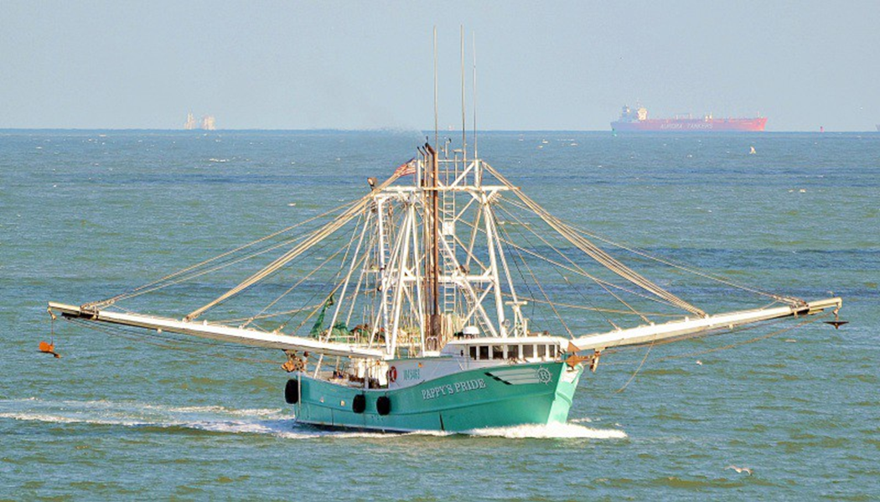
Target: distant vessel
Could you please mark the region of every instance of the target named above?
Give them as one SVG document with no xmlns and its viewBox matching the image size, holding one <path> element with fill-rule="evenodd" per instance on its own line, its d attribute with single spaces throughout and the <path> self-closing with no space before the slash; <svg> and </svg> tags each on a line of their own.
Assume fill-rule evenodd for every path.
<svg viewBox="0 0 880 502">
<path fill-rule="evenodd" d="M 201 129 L 206 130 L 216 130 L 215 123 L 215 117 L 210 115 L 202 117 Z"/>
<path fill-rule="evenodd" d="M 208 130 L 216 130 L 215 121 L 215 117 L 211 115 L 203 116 L 200 123 L 196 121 L 195 117 L 193 113 L 188 113 L 186 121 L 184 125 L 184 130 L 193 130 L 197 129 Z"/>
<path fill-rule="evenodd" d="M 187 115 L 187 119 L 184 125 L 184 129 L 187 130 L 194 130 L 198 126 L 193 113 L 188 113 Z"/>
<path fill-rule="evenodd" d="M 764 131 L 767 117 L 748 118 L 715 118 L 710 114 L 701 118 L 681 117 L 662 119 L 649 119 L 647 109 L 642 106 L 636 110 L 624 105 L 619 120 L 611 122 L 612 131 L 658 131 L 665 132 L 738 131 Z"/>
</svg>

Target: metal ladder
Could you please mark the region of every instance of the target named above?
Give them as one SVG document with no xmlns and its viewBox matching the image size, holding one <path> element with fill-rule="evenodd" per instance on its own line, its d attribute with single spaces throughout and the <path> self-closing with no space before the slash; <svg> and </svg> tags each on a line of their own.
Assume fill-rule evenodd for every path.
<svg viewBox="0 0 880 502">
<path fill-rule="evenodd" d="M 454 238 L 456 211 L 456 202 L 455 192 L 447 190 L 442 192 L 441 211 L 441 222 L 442 238 L 448 247 L 442 247 L 441 252 L 443 261 L 442 268 L 444 276 L 452 277 L 456 271 L 456 243 Z M 448 280 L 442 284 L 443 290 L 443 313 L 450 314 L 456 311 L 457 286 Z M 446 164 L 444 184 L 448 186 L 452 184 L 458 176 L 461 159 L 457 151 L 451 164 Z"/>
</svg>

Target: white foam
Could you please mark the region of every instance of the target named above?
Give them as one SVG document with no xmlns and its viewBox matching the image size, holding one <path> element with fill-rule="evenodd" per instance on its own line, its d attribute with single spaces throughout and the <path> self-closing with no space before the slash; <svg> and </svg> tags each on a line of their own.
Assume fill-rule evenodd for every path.
<svg viewBox="0 0 880 502">
<path fill-rule="evenodd" d="M 513 439 L 525 439 L 529 438 L 544 439 L 619 439 L 628 437 L 622 430 L 606 429 L 594 429 L 571 423 L 564 424 L 532 425 L 526 425 L 510 427 L 477 429 L 467 433 L 477 436 L 502 437 Z"/>
<path fill-rule="evenodd" d="M 215 405 L 205 406 L 190 406 L 178 407 L 162 405 L 136 404 L 139 408 L 171 413 L 213 413 L 225 415 L 242 416 L 260 416 L 264 417 L 271 416 L 283 416 L 283 410 L 279 408 L 265 409 L 266 408 L 244 409 L 238 410 Z"/>
<path fill-rule="evenodd" d="M 288 416 L 284 414 L 282 409 L 231 409 L 218 406 L 205 406 L 183 407 L 141 403 L 133 401 L 116 402 L 103 400 L 83 401 L 47 401 L 36 398 L 14 400 L 0 400 L 0 418 L 70 424 L 75 423 L 130 426 L 182 427 L 195 429 L 226 432 L 246 432 L 271 433 L 290 429 Z"/>
<path fill-rule="evenodd" d="M 404 435 L 408 435 L 431 436 L 438 437 L 443 437 L 452 435 L 455 433 L 435 430 L 419 430 L 417 431 L 409 432 Z"/>
<path fill-rule="evenodd" d="M 581 418 L 569 419 L 569 423 L 579 424 L 577 423 L 590 423 L 594 420 L 588 417 L 583 417 Z"/>
<path fill-rule="evenodd" d="M 113 419 L 105 418 L 94 418 L 71 416 L 67 416 L 39 413 L 0 413 L 0 418 L 8 418 L 25 421 L 37 421 L 51 423 L 83 423 L 103 425 L 118 425 L 129 426 L 150 425 L 145 423 L 132 420 Z"/>
<path fill-rule="evenodd" d="M 178 427 L 213 432 L 235 434 L 263 434 L 290 439 L 309 439 L 329 437 L 343 439 L 374 438 L 393 438 L 399 435 L 376 432 L 356 432 L 319 429 L 296 423 L 292 416 L 277 408 L 232 409 L 220 406 L 174 406 L 126 401 L 117 402 L 104 400 L 80 401 L 48 401 L 33 397 L 16 400 L 0 400 L 0 418 L 61 424 L 89 424 L 134 427 L 152 426 L 161 428 Z M 561 438 L 616 439 L 628 437 L 622 430 L 589 428 L 578 424 L 592 421 L 588 418 L 577 418 L 566 424 L 534 425 L 478 429 L 466 432 L 471 435 L 485 437 L 556 439 Z M 425 436 L 446 437 L 453 433 L 437 431 L 416 431 L 408 434 Z"/>
<path fill-rule="evenodd" d="M 232 409 L 220 406 L 173 406 L 132 401 L 110 401 L 104 400 L 76 401 L 72 400 L 54 401 L 32 397 L 18 400 L 0 400 L 0 419 L 4 418 L 16 420 L 57 424 L 86 424 L 131 427 L 150 427 L 167 428 L 176 427 L 220 433 L 239 434 L 265 434 L 287 439 L 313 439 L 326 437 L 341 438 L 382 438 L 395 436 L 376 432 L 360 432 L 330 431 L 297 424 L 292 417 L 279 408 Z"/>
</svg>

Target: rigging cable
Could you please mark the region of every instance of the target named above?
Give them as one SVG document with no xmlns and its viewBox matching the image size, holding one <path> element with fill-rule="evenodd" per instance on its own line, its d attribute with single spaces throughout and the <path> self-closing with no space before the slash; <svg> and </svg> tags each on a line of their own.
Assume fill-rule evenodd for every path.
<svg viewBox="0 0 880 502">
<path fill-rule="evenodd" d="M 558 311 L 555 304 L 550 299 L 548 295 L 526 262 L 522 258 L 521 254 L 518 254 L 532 277 L 534 281 L 550 307 L 570 337 L 574 337 L 570 329 Z M 502 230 L 507 238 L 507 242 L 511 241 L 509 234 L 502 226 Z"/>
<path fill-rule="evenodd" d="M 509 187 L 517 196 L 524 203 L 543 220 L 561 235 L 585 253 L 604 266 L 621 277 L 660 297 L 664 298 L 683 309 L 701 317 L 708 316 L 705 312 L 655 284 L 617 260 L 581 235 L 570 230 L 562 221 L 555 217 L 531 199 L 488 164 L 484 164 L 485 168 L 489 170 L 499 181 Z"/>
<path fill-rule="evenodd" d="M 301 226 L 334 213 L 352 204 L 346 203 L 330 210 L 246 244 L 216 256 L 167 275 L 159 279 L 115 296 L 108 299 L 86 304 L 92 308 L 114 303 L 119 300 L 128 299 L 192 279 L 213 271 L 221 269 L 244 260 L 264 253 L 286 244 L 300 240 L 306 236 L 301 236 L 294 239 L 290 239 L 260 252 L 249 255 L 242 259 L 238 259 L 207 271 L 162 285 L 163 282 L 197 269 L 222 258 L 230 256 L 240 251 L 297 228 Z"/>
<path fill-rule="evenodd" d="M 734 282 L 728 279 L 710 274 L 679 264 L 667 259 L 651 255 L 643 250 L 617 243 L 608 239 L 576 227 L 570 226 L 571 229 L 611 245 L 643 257 L 695 275 L 709 279 L 739 289 L 775 299 L 778 302 L 796 305 L 802 303 L 802 300 L 779 295 L 753 288 Z"/>
<path fill-rule="evenodd" d="M 582 272 L 582 275 L 592 280 L 604 290 L 629 309 L 635 315 L 637 315 L 647 322 L 651 321 L 616 294 L 608 289 L 604 283 L 597 278 L 586 272 L 583 268 L 568 257 L 531 228 L 522 223 L 518 218 L 505 208 L 503 210 L 523 225 L 534 235 L 546 245 L 567 261 L 578 270 Z M 602 317 L 616 329 L 620 328 L 606 316 Z M 591 306 L 593 305 L 579 289 L 578 291 L 581 295 Z M 570 285 L 571 285 L 567 278 L 557 270 L 557 273 Z M 532 243 L 524 236 L 524 238 L 530 244 Z"/>
<path fill-rule="evenodd" d="M 692 353 L 667 356 L 658 359 L 654 362 L 660 362 L 668 360 L 695 356 L 736 348 L 745 345 L 758 342 L 818 321 L 822 318 L 826 317 L 830 314 L 825 313 L 813 319 L 805 320 L 793 326 L 789 326 L 762 336 L 743 341 Z M 638 367 L 627 382 L 619 389 L 614 393 L 619 393 L 623 392 L 640 371 L 647 358 L 655 344 L 653 340 L 644 357 Z M 759 326 L 750 326 L 735 330 L 725 331 L 724 334 L 740 331 L 744 331 L 757 328 Z M 660 344 L 672 342 L 660 342 Z"/>
<path fill-rule="evenodd" d="M 647 295 L 608 281 L 606 281 L 591 275 L 575 264 L 578 269 L 573 268 L 530 250 L 522 247 L 512 242 L 506 242 L 511 246 L 516 249 L 546 262 L 550 264 L 568 271 L 572 273 L 592 280 L 596 282 L 621 291 L 661 304 L 675 307 L 675 305 L 661 297 Z M 559 251 L 555 251 L 571 262 L 571 260 Z M 461 221 L 465 226 L 472 226 L 469 222 Z M 484 232 L 481 228 L 479 231 Z"/>
<path fill-rule="evenodd" d="M 205 342 L 196 340 L 166 336 L 140 331 L 127 330 L 117 327 L 112 327 L 96 324 L 88 320 L 78 319 L 67 319 L 68 321 L 86 328 L 104 333 L 111 336 L 115 336 L 139 343 L 143 343 L 165 349 L 175 350 L 189 353 L 202 354 L 198 349 L 191 347 L 183 347 L 162 343 L 144 340 L 144 337 L 154 338 L 168 342 L 174 341 L 202 345 L 209 345 L 213 347 L 222 347 L 238 349 L 242 349 L 242 347 L 232 344 L 220 344 L 212 342 Z M 241 362 L 278 364 L 278 361 L 233 356 L 229 356 L 222 353 L 216 353 L 211 356 Z"/>
<path fill-rule="evenodd" d="M 559 220 L 560 224 L 565 226 L 572 231 L 590 237 L 649 260 L 669 266 L 676 269 L 745 291 L 753 293 L 760 296 L 765 296 L 773 299 L 779 302 L 791 305 L 798 305 L 803 303 L 801 299 L 783 296 L 764 291 L 737 283 L 725 278 L 717 276 L 679 264 L 671 260 L 652 255 L 645 251 L 638 248 L 618 243 L 594 233 Z M 529 207 L 515 202 L 516 201 L 509 201 L 507 202 L 524 209 Z"/>
<path fill-rule="evenodd" d="M 646 361 L 651 351 L 654 346 L 654 341 L 653 339 L 639 365 L 633 373 L 625 384 L 614 393 L 622 393 L 634 379 L 640 371 L 642 367 Z"/>
<path fill-rule="evenodd" d="M 268 265 L 216 299 L 185 316 L 187 320 L 193 320 L 206 311 L 269 276 L 319 242 L 333 234 L 358 215 L 373 201 L 375 193 L 379 193 L 390 185 L 400 177 L 400 173 L 396 172 L 374 190 L 351 204 L 346 211 L 312 233 L 301 243 Z"/>
</svg>

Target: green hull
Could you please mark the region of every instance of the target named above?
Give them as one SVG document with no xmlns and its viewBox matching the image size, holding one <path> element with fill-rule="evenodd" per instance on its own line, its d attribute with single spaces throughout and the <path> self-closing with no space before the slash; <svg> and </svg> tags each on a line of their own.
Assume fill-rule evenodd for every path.
<svg viewBox="0 0 880 502">
<path fill-rule="evenodd" d="M 580 365 L 572 368 L 561 362 L 550 362 L 468 370 L 400 389 L 358 389 L 313 378 L 300 374 L 296 385 L 298 398 L 293 407 L 298 422 L 322 426 L 388 431 L 414 431 L 418 430 L 458 432 L 490 427 L 503 427 L 530 424 L 566 423 L 575 390 L 583 369 Z M 384 395 L 391 410 L 382 416 L 377 409 L 377 403 Z M 363 412 L 356 413 L 355 396 L 363 393 Z"/>
</svg>

